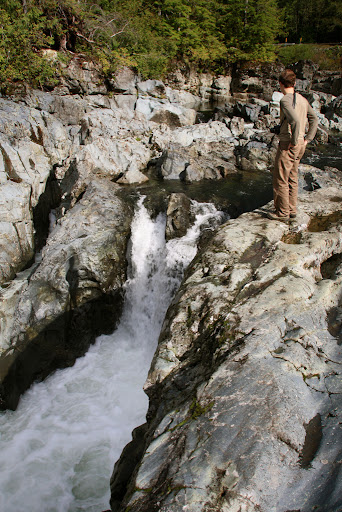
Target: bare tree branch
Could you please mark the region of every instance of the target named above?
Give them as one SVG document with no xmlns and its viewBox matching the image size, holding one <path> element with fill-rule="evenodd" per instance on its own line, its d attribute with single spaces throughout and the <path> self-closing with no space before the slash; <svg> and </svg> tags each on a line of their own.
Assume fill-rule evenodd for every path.
<svg viewBox="0 0 342 512">
<path fill-rule="evenodd" d="M 114 21 L 115 21 L 119 18 L 115 17 L 117 18 L 114 18 L 110 20 L 105 24 L 108 25 Z"/>
<path fill-rule="evenodd" d="M 110 36 L 112 38 L 124 32 L 125 29 L 129 23 L 129 21 L 127 21 L 123 28 L 119 31 L 115 33 Z"/>
<path fill-rule="evenodd" d="M 82 34 L 78 32 L 76 33 L 78 37 L 80 37 L 84 39 L 89 43 L 92 44 L 96 44 L 96 41 L 92 40 L 88 38 Z"/>
</svg>

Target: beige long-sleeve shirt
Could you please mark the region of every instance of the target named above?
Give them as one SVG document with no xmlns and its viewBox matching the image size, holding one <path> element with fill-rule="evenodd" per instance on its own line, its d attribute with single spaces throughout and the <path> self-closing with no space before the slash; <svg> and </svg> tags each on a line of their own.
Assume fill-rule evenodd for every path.
<svg viewBox="0 0 342 512">
<path fill-rule="evenodd" d="M 293 104 L 294 95 L 290 93 L 284 95 L 280 102 L 280 119 L 281 125 L 279 137 L 279 140 L 283 142 L 288 142 L 295 146 L 300 140 L 306 140 L 309 142 L 313 139 L 316 133 L 318 124 L 318 119 L 312 107 L 304 97 L 298 93 L 295 93 L 296 97 L 295 107 Z M 305 135 L 307 120 L 309 124 L 308 132 Z"/>
</svg>

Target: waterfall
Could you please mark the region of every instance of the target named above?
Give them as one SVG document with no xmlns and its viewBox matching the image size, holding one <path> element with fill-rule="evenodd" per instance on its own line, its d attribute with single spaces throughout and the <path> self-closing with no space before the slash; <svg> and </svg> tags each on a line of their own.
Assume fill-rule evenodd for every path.
<svg viewBox="0 0 342 512">
<path fill-rule="evenodd" d="M 98 512 L 108 509 L 109 495 L 109 482 L 113 467 L 126 443 L 130 441 L 132 429 L 145 421 L 148 400 L 142 389 L 157 342 L 165 312 L 182 278 L 184 270 L 196 254 L 196 243 L 202 228 L 222 221 L 222 215 L 211 205 L 192 202 L 197 221 L 185 236 L 165 243 L 165 215 L 160 215 L 153 221 L 144 206 L 141 198 L 133 220 L 129 256 L 129 278 L 125 286 L 125 302 L 121 322 L 113 334 L 100 336 L 84 357 L 78 359 L 73 367 L 57 371 L 43 382 L 33 385 L 22 398 L 16 411 L 7 411 L 0 414 L 0 509 L 9 512 L 77 512 L 81 511 Z"/>
</svg>

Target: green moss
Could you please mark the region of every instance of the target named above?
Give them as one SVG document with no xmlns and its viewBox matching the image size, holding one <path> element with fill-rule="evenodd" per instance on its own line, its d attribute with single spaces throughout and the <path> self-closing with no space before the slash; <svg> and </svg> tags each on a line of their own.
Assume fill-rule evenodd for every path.
<svg viewBox="0 0 342 512">
<path fill-rule="evenodd" d="M 167 490 L 166 494 L 168 495 L 172 493 L 174 493 L 176 496 L 181 490 L 186 489 L 186 486 L 182 485 L 177 485 L 173 487 L 172 488 L 170 484 L 167 489 Z"/>
<path fill-rule="evenodd" d="M 153 490 L 152 486 L 151 488 L 141 488 L 135 487 L 134 492 L 140 492 L 148 494 L 152 492 Z"/>
<path fill-rule="evenodd" d="M 169 429 L 169 432 L 172 432 L 181 427 L 190 421 L 190 418 L 188 417 L 186 418 L 181 422 L 173 427 Z"/>
<path fill-rule="evenodd" d="M 186 324 L 188 328 L 191 327 L 192 323 L 193 323 L 193 319 L 192 310 L 190 305 L 188 305 L 187 308 L 187 319 Z"/>
<path fill-rule="evenodd" d="M 196 397 L 194 397 L 189 408 L 188 414 L 187 415 L 185 419 L 173 427 L 169 429 L 169 432 L 172 432 L 190 422 L 197 419 L 201 416 L 205 414 L 210 410 L 211 410 L 214 404 L 214 401 L 210 402 L 207 406 L 203 406 L 197 401 Z"/>
<path fill-rule="evenodd" d="M 190 406 L 189 411 L 191 415 L 191 419 L 195 419 L 209 411 L 213 407 L 214 403 L 214 401 L 210 402 L 207 406 L 203 407 L 194 397 L 192 404 Z"/>
</svg>

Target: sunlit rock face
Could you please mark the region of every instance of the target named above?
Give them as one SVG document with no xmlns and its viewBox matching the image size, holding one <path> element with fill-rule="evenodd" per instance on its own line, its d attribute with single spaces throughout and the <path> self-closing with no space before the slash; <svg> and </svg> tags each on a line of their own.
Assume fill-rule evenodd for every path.
<svg viewBox="0 0 342 512">
<path fill-rule="evenodd" d="M 156 80 L 141 81 L 130 69 L 122 69 L 105 88 L 97 69 L 91 64 L 74 58 L 65 72 L 63 84 L 50 93 L 30 89 L 22 98 L 0 98 L 0 214 L 1 230 L 0 249 L 4 255 L 0 262 L 0 282 L 5 283 L 13 278 L 17 272 L 30 263 L 35 252 L 43 247 L 48 231 L 48 216 L 51 208 L 59 208 L 58 216 L 62 215 L 76 203 L 94 177 L 102 177 L 123 185 L 145 183 L 150 175 L 189 182 L 205 179 L 217 180 L 242 170 L 260 169 L 267 171 L 271 168 L 277 141 L 269 132 L 279 114 L 279 97 L 266 91 L 277 88 L 276 77 L 279 69 L 270 67 L 240 71 L 226 77 L 220 76 L 175 73 L 166 83 Z M 305 93 L 319 116 L 321 125 L 317 140 L 326 143 L 329 138 L 328 130 L 341 131 L 341 98 L 322 91 L 315 81 L 316 71 L 307 64 L 297 68 L 304 81 L 310 79 L 313 89 Z M 221 106 L 209 123 L 196 124 L 198 109 L 211 109 L 215 106 Z M 334 84 L 336 75 L 324 78 Z M 12 216 L 14 202 L 17 206 Z"/>
<path fill-rule="evenodd" d="M 341 506 L 341 479 L 339 475 L 341 452 L 341 362 L 342 196 L 339 178 L 331 187 L 301 194 L 297 221 L 291 225 L 267 219 L 265 213 L 271 206 L 246 214 L 221 226 L 206 248 L 193 262 L 167 314 L 145 387 L 150 403 L 143 448 L 140 431 L 134 436 L 141 441 L 129 445 L 129 452 L 139 456 L 138 446 L 142 452 L 130 480 L 125 479 L 125 456 L 117 464 L 112 480 L 112 510 L 117 511 L 242 511 L 310 511 L 317 507 L 321 510 L 338 511 Z"/>
</svg>

